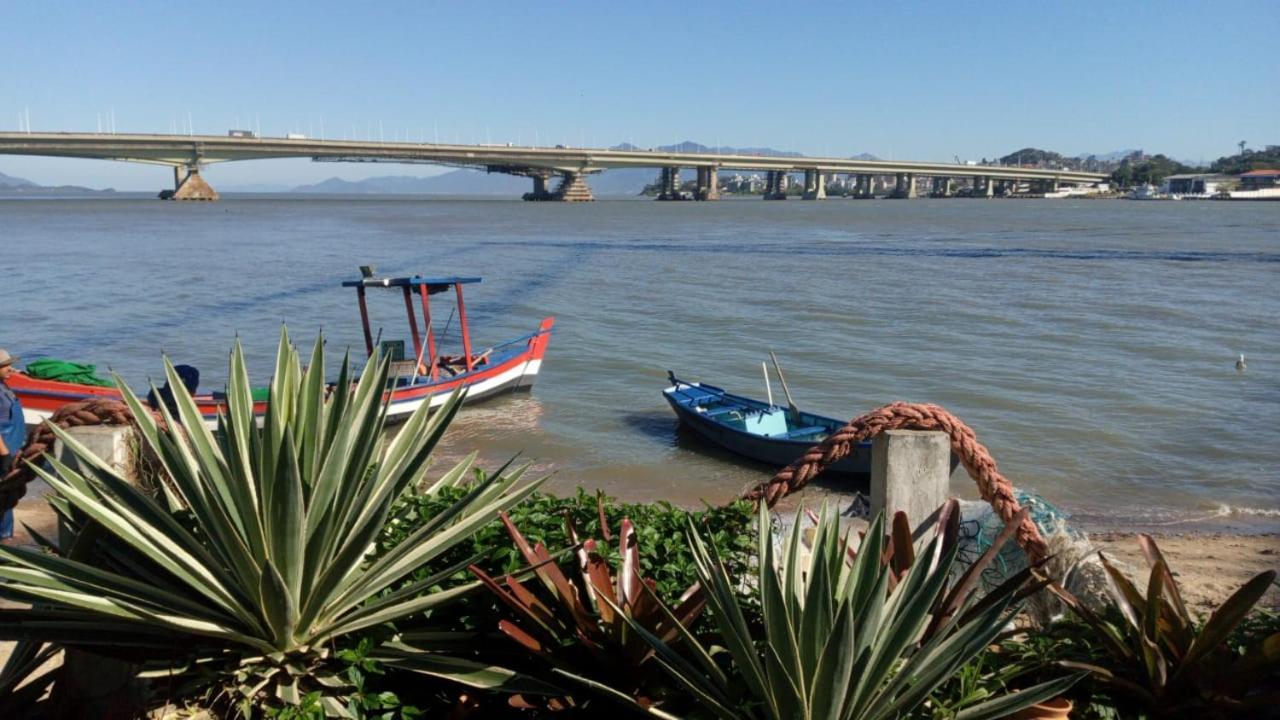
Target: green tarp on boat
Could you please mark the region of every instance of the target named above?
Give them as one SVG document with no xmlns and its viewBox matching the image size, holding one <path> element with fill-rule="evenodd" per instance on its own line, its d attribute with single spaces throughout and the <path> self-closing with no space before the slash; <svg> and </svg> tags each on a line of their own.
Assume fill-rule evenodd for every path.
<svg viewBox="0 0 1280 720">
<path fill-rule="evenodd" d="M 60 382 L 73 383 L 105 387 L 110 387 L 114 385 L 112 381 L 96 376 L 96 365 L 78 363 L 55 359 L 39 359 L 28 363 L 26 367 L 26 374 L 34 378 Z"/>
</svg>

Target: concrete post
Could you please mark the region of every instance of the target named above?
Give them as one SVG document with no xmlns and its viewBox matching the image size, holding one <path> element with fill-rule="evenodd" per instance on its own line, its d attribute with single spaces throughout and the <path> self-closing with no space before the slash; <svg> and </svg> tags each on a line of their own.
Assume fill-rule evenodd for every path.
<svg viewBox="0 0 1280 720">
<path fill-rule="evenodd" d="M 146 683 L 136 678 L 139 667 L 123 661 L 104 657 L 79 649 L 67 649 L 48 699 L 50 717 L 81 719 L 119 717 L 141 717 L 147 701 Z M 83 426 L 66 429 L 69 435 L 110 466 L 123 477 L 136 484 L 138 480 L 133 463 L 134 429 L 130 426 Z M 73 469 L 79 470 L 79 459 L 66 448 L 62 441 L 57 441 L 52 455 Z M 65 528 L 59 527 L 59 545 L 68 551 L 71 540 Z"/>
<path fill-rule="evenodd" d="M 874 188 L 874 176 L 870 173 L 859 175 L 859 180 L 862 186 L 859 196 L 864 199 L 874 199 L 875 195 Z"/>
<path fill-rule="evenodd" d="M 872 516 L 883 510 L 889 519 L 897 510 L 905 512 L 914 525 L 925 521 L 949 496 L 950 462 L 950 442 L 947 433 L 935 431 L 889 430 L 878 434 L 872 441 L 871 502 Z"/>
<path fill-rule="evenodd" d="M 918 198 L 916 182 L 916 177 L 914 173 L 908 173 L 907 176 L 905 197 L 909 199 L 913 199 Z"/>
<path fill-rule="evenodd" d="M 67 430 L 69 435 L 84 446 L 95 456 L 103 460 L 118 473 L 127 478 L 132 478 L 134 473 L 132 454 L 133 439 L 134 433 L 131 427 L 95 425 L 72 427 Z M 70 468 L 79 471 L 80 467 L 78 458 L 66 448 L 63 441 L 59 440 L 55 443 L 53 455 Z"/>
<path fill-rule="evenodd" d="M 943 179 L 943 197 L 951 197 L 954 192 L 954 181 L 952 178 L 948 177 Z"/>
<path fill-rule="evenodd" d="M 906 173 L 896 173 L 895 178 L 895 186 L 892 195 L 893 198 L 906 198 Z"/>
</svg>

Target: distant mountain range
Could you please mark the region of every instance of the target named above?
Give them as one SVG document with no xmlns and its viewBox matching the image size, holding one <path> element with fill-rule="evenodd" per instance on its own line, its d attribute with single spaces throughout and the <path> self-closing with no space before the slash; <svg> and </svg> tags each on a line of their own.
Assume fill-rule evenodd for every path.
<svg viewBox="0 0 1280 720">
<path fill-rule="evenodd" d="M 321 194 L 416 194 L 518 196 L 533 189 L 530 178 L 473 170 L 461 169 L 430 177 L 400 176 L 384 176 L 355 181 L 349 181 L 334 177 L 319 183 L 292 188 L 291 192 Z M 596 196 L 638 196 L 645 187 L 659 179 L 655 168 L 608 169 L 592 176 L 587 181 Z M 803 157 L 801 153 L 765 148 L 738 148 L 726 146 L 712 147 L 689 141 L 676 144 L 644 149 L 624 142 L 609 149 L 618 151 L 649 150 L 697 154 L 706 153 L 735 154 L 780 157 Z M 864 153 L 851 157 L 856 160 L 877 160 L 876 156 Z M 686 170 L 687 179 L 692 179 L 692 173 Z M 233 188 L 239 191 L 250 191 L 243 188 Z"/>
<path fill-rule="evenodd" d="M 28 180 L 0 173 L 0 193 L 5 194 L 62 194 L 83 193 L 116 192 L 111 187 L 101 191 L 81 186 L 70 185 L 48 186 L 42 186 Z"/>
</svg>

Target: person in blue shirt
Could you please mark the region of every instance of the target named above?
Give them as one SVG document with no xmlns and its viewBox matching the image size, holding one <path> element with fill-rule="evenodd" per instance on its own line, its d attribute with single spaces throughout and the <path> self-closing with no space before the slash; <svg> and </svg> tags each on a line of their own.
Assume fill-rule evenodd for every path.
<svg viewBox="0 0 1280 720">
<path fill-rule="evenodd" d="M 13 364 L 18 358 L 13 357 L 4 349 L 0 347 L 0 477 L 7 475 L 13 466 L 19 452 L 25 444 L 26 436 L 25 418 L 20 402 L 6 381 L 14 372 Z M 0 514 L 0 542 L 9 544 L 14 534 L 14 513 L 12 508 Z"/>
</svg>

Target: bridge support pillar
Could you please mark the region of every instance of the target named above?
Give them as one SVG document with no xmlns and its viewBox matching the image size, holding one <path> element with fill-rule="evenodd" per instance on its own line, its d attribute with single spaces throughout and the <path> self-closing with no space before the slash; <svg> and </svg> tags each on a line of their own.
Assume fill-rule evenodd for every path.
<svg viewBox="0 0 1280 720">
<path fill-rule="evenodd" d="M 566 172 L 563 176 L 561 183 L 554 193 L 554 199 L 558 201 L 571 202 L 593 201 L 594 197 L 585 180 L 585 174 L 578 172 Z"/>
<path fill-rule="evenodd" d="M 908 179 L 908 173 L 895 173 L 895 183 L 894 188 L 890 195 L 891 198 L 900 199 L 908 197 L 908 191 L 907 187 Z"/>
<path fill-rule="evenodd" d="M 916 177 L 914 173 L 908 173 L 907 176 L 905 190 L 905 198 L 910 199 L 914 199 L 918 197 Z"/>
<path fill-rule="evenodd" d="M 549 174 L 531 174 L 533 182 L 533 191 L 522 196 L 525 201 L 548 201 L 556 199 L 550 190 L 548 184 L 549 178 Z"/>
<path fill-rule="evenodd" d="M 871 174 L 859 174 L 857 177 L 857 188 L 856 197 L 863 199 L 874 199 L 875 195 L 874 190 L 874 176 Z"/>
<path fill-rule="evenodd" d="M 803 197 L 804 200 L 821 200 L 826 198 L 825 183 L 825 174 L 816 169 L 807 169 L 805 172 L 805 183 Z"/>
<path fill-rule="evenodd" d="M 784 171 L 767 171 L 764 199 L 769 200 L 785 200 L 788 183 L 787 173 Z"/>
<path fill-rule="evenodd" d="M 702 201 L 712 201 L 720 199 L 718 184 L 718 170 L 714 167 L 697 167 L 697 183 L 695 193 L 695 200 Z"/>
<path fill-rule="evenodd" d="M 680 167 L 663 167 L 660 173 L 660 190 L 656 199 L 662 201 L 673 201 L 685 199 L 680 190 L 679 171 Z"/>
<path fill-rule="evenodd" d="M 162 191 L 159 195 L 160 199 L 172 200 L 215 201 L 219 199 L 219 194 L 201 177 L 198 165 L 174 166 L 174 173 L 175 189 Z"/>
</svg>

